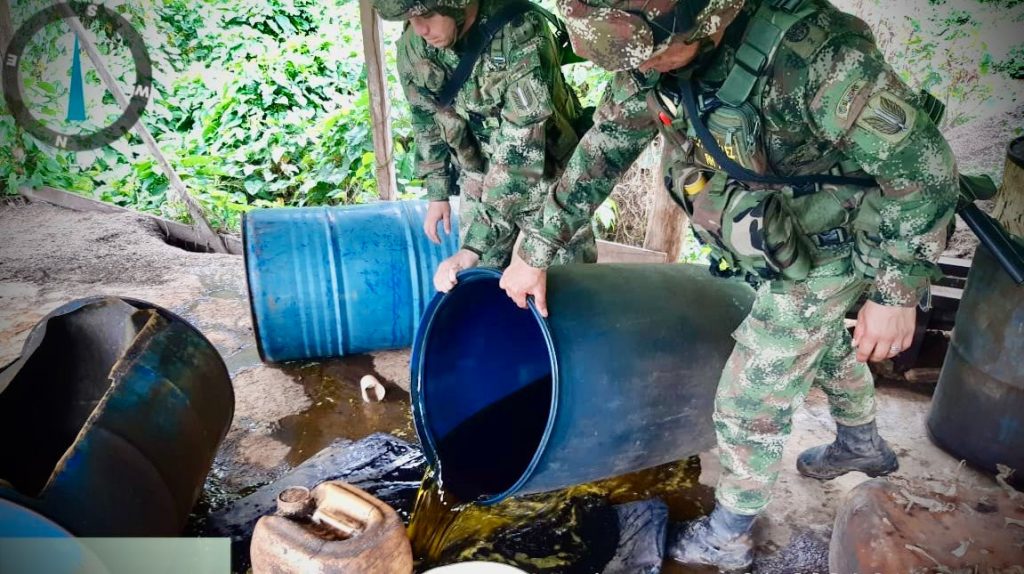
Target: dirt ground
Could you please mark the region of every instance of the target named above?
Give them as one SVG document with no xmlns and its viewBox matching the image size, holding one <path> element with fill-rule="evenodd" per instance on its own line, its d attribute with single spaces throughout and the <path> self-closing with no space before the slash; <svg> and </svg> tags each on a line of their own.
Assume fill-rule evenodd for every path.
<svg viewBox="0 0 1024 574">
<path fill-rule="evenodd" d="M 248 307 L 242 257 L 187 252 L 163 242 L 157 229 L 141 216 L 80 213 L 40 204 L 0 205 L 0 365 L 15 360 L 30 329 L 50 310 L 73 299 L 96 294 L 115 294 L 147 300 L 179 314 L 201 329 L 223 356 L 231 373 L 236 395 L 235 417 L 206 489 L 230 499 L 274 479 L 338 437 L 359 438 L 378 429 L 414 441 L 408 399 L 408 352 L 394 351 L 325 362 L 269 366 L 261 363 L 255 348 Z M 823 395 L 815 392 L 795 415 L 794 432 L 785 452 L 785 464 L 770 510 L 759 526 L 759 572 L 827 571 L 827 543 L 833 521 L 845 494 L 867 477 L 857 474 L 824 483 L 800 477 L 794 470 L 796 456 L 805 448 L 832 440 L 833 427 Z M 949 478 L 955 472 L 959 462 L 931 444 L 924 428 L 930 400 L 927 390 L 881 386 L 878 418 L 881 431 L 901 456 L 901 476 L 922 480 Z M 380 404 L 364 404 L 359 397 L 358 379 L 367 373 L 378 376 L 389 392 Z M 960 486 L 992 487 L 995 481 L 968 468 L 959 473 Z M 704 453 L 702 482 L 713 486 L 718 472 L 714 453 Z"/>
</svg>

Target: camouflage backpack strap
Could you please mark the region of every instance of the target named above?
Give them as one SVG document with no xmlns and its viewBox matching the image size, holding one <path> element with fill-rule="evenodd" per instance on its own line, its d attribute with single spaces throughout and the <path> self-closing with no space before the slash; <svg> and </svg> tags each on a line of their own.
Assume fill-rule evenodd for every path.
<svg viewBox="0 0 1024 574">
<path fill-rule="evenodd" d="M 516 18 L 537 7 L 527 0 L 505 0 L 497 11 L 485 19 L 476 21 L 467 33 L 465 40 L 465 49 L 456 68 L 442 88 L 437 98 L 439 105 L 443 108 L 449 107 L 454 101 L 459 92 L 472 74 L 477 62 L 496 35 L 502 28 Z"/>
<path fill-rule="evenodd" d="M 793 196 L 797 197 L 816 192 L 819 186 L 826 184 L 839 185 L 850 185 L 864 187 L 873 187 L 878 184 L 873 177 L 855 177 L 827 174 L 817 174 L 790 176 L 779 176 L 758 174 L 742 166 L 727 155 L 722 149 L 704 122 L 693 82 L 688 80 L 680 83 L 681 99 L 696 134 L 721 169 L 734 179 L 749 183 L 790 186 L 793 188 Z"/>
<path fill-rule="evenodd" d="M 788 31 L 796 24 L 817 12 L 818 8 L 811 0 L 766 0 L 752 16 L 741 44 L 736 52 L 733 65 L 721 87 L 715 93 L 718 104 L 737 109 L 749 101 L 758 86 L 767 80 L 767 71 Z M 795 197 L 815 192 L 824 184 L 873 187 L 877 184 L 874 178 L 819 174 L 782 177 L 757 173 L 741 165 L 726 154 L 706 126 L 704 119 L 704 99 L 699 97 L 692 79 L 679 81 L 677 96 L 683 104 L 695 133 L 718 166 L 733 178 L 749 183 L 791 186 Z"/>
<path fill-rule="evenodd" d="M 797 23 L 816 12 L 817 8 L 814 3 L 807 0 L 767 0 L 755 11 L 743 40 L 735 55 L 735 61 L 717 95 L 720 101 L 729 106 L 738 107 L 749 99 L 755 88 L 766 76 L 765 72 L 769 67 L 787 32 Z"/>
<path fill-rule="evenodd" d="M 538 5 L 532 5 L 533 10 L 546 18 L 554 28 L 556 45 L 559 51 L 560 58 L 559 63 L 562 65 L 585 62 L 586 60 L 575 53 L 572 47 L 570 37 L 564 21 L 548 10 Z"/>
<path fill-rule="evenodd" d="M 584 61 L 581 57 L 576 56 L 571 47 L 569 36 L 564 23 L 549 11 L 527 0 L 504 0 L 499 9 L 484 20 L 474 23 L 466 36 L 466 47 L 455 70 L 443 87 L 437 99 L 440 107 L 449 107 L 454 101 L 459 92 L 468 80 L 476 64 L 500 30 L 517 18 L 531 11 L 537 12 L 545 18 L 554 26 L 556 45 L 560 53 L 560 65 Z"/>
</svg>

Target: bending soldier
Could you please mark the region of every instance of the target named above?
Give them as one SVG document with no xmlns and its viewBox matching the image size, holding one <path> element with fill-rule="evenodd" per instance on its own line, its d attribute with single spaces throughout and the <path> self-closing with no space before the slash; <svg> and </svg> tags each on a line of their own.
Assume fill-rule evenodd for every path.
<svg viewBox="0 0 1024 574">
<path fill-rule="evenodd" d="M 929 116 L 928 98 L 912 92 L 884 61 L 866 24 L 821 0 L 720 0 L 559 0 L 576 52 L 617 73 L 595 114 L 595 126 L 586 134 L 502 280 L 502 286 L 522 308 L 530 294 L 545 315 L 545 270 L 555 254 L 589 220 L 619 177 L 660 129 L 667 139 L 666 185 L 689 214 L 692 227 L 722 267 L 759 278 L 760 286 L 751 313 L 733 335 L 737 343 L 719 382 L 713 417 L 722 467 L 713 514 L 678 528 L 670 541 L 670 556 L 681 562 L 742 569 L 752 564 L 751 532 L 754 517 L 767 507 L 793 414 L 813 384 L 825 390 L 837 429 L 836 441 L 801 453 L 797 467 L 803 475 L 827 480 L 855 470 L 879 477 L 898 469 L 897 457 L 876 430 L 873 379 L 864 361 L 892 357 L 912 342 L 917 304 L 928 303 L 930 279 L 935 276 L 957 197 L 957 172 L 950 149 Z M 868 299 L 859 313 L 852 340 L 844 326 L 844 315 L 865 291 Z"/>
<path fill-rule="evenodd" d="M 561 74 L 559 52 L 545 14 L 534 8 L 520 12 L 496 32 L 486 46 L 472 46 L 472 41 L 483 42 L 472 30 L 496 18 L 504 3 L 497 0 L 373 0 L 382 18 L 409 22 L 398 44 L 398 67 L 400 79 L 411 108 L 416 146 L 416 174 L 425 181 L 430 204 L 423 231 L 437 243 L 437 224 L 442 221 L 445 231 L 451 233 L 449 196 L 461 189 L 460 230 L 462 249 L 440 265 L 434 277 L 438 290 L 447 291 L 455 284 L 455 272 L 479 264 L 502 268 L 508 265 L 520 229 L 538 213 L 550 187 L 559 176 L 578 141 L 575 126 L 583 119 L 579 102 Z M 596 248 L 592 231 L 584 228 L 553 257 L 552 262 L 596 262 Z M 439 101 L 459 66 L 461 57 L 476 50 L 483 53 L 450 103 Z"/>
</svg>

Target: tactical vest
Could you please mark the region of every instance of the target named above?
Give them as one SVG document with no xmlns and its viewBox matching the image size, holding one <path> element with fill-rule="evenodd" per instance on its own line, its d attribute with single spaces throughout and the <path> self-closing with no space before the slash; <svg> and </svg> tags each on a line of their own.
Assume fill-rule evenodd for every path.
<svg viewBox="0 0 1024 574">
<path fill-rule="evenodd" d="M 687 162 L 702 166 L 705 170 L 677 169 L 666 175 L 665 183 L 671 195 L 689 215 L 697 238 L 710 248 L 714 269 L 724 274 L 747 273 L 761 279 L 805 279 L 813 263 L 809 251 L 819 242 L 836 245 L 849 241 L 849 232 L 841 227 L 815 237 L 806 237 L 790 209 L 789 199 L 817 191 L 824 184 L 869 187 L 876 185 L 873 179 L 830 174 L 788 177 L 768 176 L 768 157 L 763 143 L 759 109 L 771 66 L 784 37 L 795 25 L 818 12 L 815 3 L 802 0 L 767 0 L 752 13 L 724 81 L 714 93 L 697 94 L 690 84 L 686 89 L 663 83 L 649 93 L 648 102 L 666 137 L 684 150 Z M 851 164 L 841 166 L 843 173 L 859 170 L 859 166 Z M 688 108 L 686 115 L 675 111 L 682 106 Z M 706 180 L 705 171 L 714 173 Z"/>
</svg>

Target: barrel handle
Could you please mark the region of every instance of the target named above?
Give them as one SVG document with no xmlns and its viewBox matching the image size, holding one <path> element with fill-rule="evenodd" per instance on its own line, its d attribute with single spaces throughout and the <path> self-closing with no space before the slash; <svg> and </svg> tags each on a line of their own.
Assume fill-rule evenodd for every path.
<svg viewBox="0 0 1024 574">
<path fill-rule="evenodd" d="M 382 522 L 384 518 L 383 514 L 371 501 L 337 483 L 326 483 L 317 488 L 320 504 L 311 519 L 315 522 L 325 524 L 339 531 L 348 537 L 353 537 L 376 526 Z"/>
</svg>

